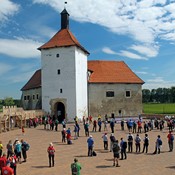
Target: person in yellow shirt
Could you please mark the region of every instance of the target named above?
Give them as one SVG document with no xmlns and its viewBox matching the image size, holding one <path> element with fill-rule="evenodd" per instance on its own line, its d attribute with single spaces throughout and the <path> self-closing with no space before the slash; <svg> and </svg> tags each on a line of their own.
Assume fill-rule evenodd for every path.
<svg viewBox="0 0 175 175">
<path fill-rule="evenodd" d="M 0 141 L 0 158 L 2 156 L 3 146 L 2 141 Z"/>
</svg>

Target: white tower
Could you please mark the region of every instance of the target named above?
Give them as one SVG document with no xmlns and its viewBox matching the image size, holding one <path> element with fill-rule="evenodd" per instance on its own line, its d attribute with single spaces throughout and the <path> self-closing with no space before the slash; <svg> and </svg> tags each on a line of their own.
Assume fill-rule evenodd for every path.
<svg viewBox="0 0 175 175">
<path fill-rule="evenodd" d="M 60 122 L 65 118 L 69 121 L 73 120 L 76 115 L 81 119 L 83 115 L 87 116 L 88 105 L 87 98 L 87 57 L 90 53 L 85 49 L 84 49 L 73 35 L 69 29 L 69 15 L 65 8 L 61 13 L 61 29 L 45 44 L 38 48 L 41 52 L 41 61 L 42 91 L 42 109 L 53 114 L 58 117 Z"/>
</svg>

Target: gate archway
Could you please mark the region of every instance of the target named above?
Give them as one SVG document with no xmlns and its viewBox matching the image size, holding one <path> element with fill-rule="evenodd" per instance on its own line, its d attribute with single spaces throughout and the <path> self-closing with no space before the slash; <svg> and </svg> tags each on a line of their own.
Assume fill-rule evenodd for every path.
<svg viewBox="0 0 175 175">
<path fill-rule="evenodd" d="M 60 124 L 65 118 L 65 105 L 61 102 L 57 102 L 55 105 L 55 117 L 56 115 Z"/>
</svg>

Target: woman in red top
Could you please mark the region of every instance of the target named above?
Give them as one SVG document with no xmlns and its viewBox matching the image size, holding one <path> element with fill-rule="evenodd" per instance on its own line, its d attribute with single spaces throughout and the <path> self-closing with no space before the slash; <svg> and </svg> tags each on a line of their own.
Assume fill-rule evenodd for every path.
<svg viewBox="0 0 175 175">
<path fill-rule="evenodd" d="M 54 166 L 54 160 L 55 148 L 54 148 L 52 143 L 50 143 L 48 149 L 47 149 L 49 160 L 49 167 L 51 167 L 51 161 L 52 163 L 53 168 Z"/>
</svg>

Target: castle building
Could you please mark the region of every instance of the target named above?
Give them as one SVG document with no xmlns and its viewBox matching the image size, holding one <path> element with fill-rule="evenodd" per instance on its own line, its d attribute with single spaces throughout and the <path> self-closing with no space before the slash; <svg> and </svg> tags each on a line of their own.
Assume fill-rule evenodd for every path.
<svg viewBox="0 0 175 175">
<path fill-rule="evenodd" d="M 74 36 L 69 29 L 69 15 L 65 8 L 61 13 L 61 28 L 49 41 L 38 48 L 41 52 L 41 69 L 36 71 L 29 81 L 24 86 L 21 90 L 22 92 L 22 102 L 24 109 L 41 109 L 54 115 L 58 116 L 59 121 L 61 121 L 65 118 L 69 121 L 73 120 L 75 116 L 81 117 L 91 115 L 93 116 L 109 114 L 110 116 L 112 112 L 115 116 L 136 116 L 142 112 L 142 86 L 144 82 L 122 61 L 106 61 L 96 60 L 88 61 L 87 56 L 88 58 L 89 53 L 79 42 Z"/>
</svg>

